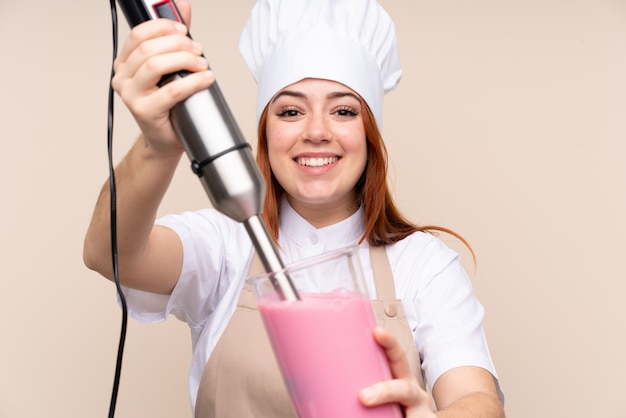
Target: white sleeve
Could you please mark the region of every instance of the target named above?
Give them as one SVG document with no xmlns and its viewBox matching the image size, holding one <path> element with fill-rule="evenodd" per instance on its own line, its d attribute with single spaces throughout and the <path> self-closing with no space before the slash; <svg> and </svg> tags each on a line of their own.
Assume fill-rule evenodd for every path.
<svg viewBox="0 0 626 418">
<path fill-rule="evenodd" d="M 401 275 L 403 276 L 398 290 L 403 299 L 409 321 L 413 329 L 425 376 L 431 388 L 439 377 L 447 371 L 460 366 L 474 366 L 484 368 L 492 374 L 497 382 L 497 373 L 490 354 L 483 327 L 484 309 L 476 297 L 471 282 L 463 268 L 458 254 L 447 247 L 437 238 L 431 236 L 423 237 L 403 249 L 405 256 L 418 248 L 417 257 L 412 257 L 413 262 L 406 263 Z M 497 387 L 502 400 L 502 392 Z"/>
<path fill-rule="evenodd" d="M 496 376 L 496 372 L 490 356 L 482 324 L 484 316 L 484 308 L 476 298 L 471 284 L 458 258 L 454 257 L 440 272 L 434 272 L 432 278 L 419 292 L 415 301 L 418 307 L 418 326 L 416 332 L 418 339 L 418 349 L 424 356 L 423 367 L 429 381 L 433 383 L 446 371 L 459 366 L 478 366 L 486 369 Z"/>
<path fill-rule="evenodd" d="M 237 224 L 214 210 L 209 209 L 196 212 L 188 212 L 178 215 L 168 215 L 158 220 L 157 224 L 170 228 L 177 233 L 183 245 L 183 264 L 179 279 L 171 295 L 161 295 L 133 289 L 125 288 L 124 292 L 127 302 L 129 315 L 142 322 L 151 323 L 163 321 L 170 314 L 187 323 L 193 328 L 202 326 L 219 301 L 229 284 L 229 279 L 225 259 L 229 242 L 236 241 L 236 236 L 239 232 Z"/>
</svg>

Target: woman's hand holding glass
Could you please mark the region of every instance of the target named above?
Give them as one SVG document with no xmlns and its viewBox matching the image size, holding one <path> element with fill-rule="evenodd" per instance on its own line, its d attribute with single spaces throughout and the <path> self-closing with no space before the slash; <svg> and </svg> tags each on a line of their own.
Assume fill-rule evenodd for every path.
<svg viewBox="0 0 626 418">
<path fill-rule="evenodd" d="M 420 387 L 417 380 L 411 371 L 404 351 L 395 337 L 381 327 L 375 327 L 374 332 L 374 337 L 378 343 L 384 350 L 394 379 L 378 383 L 362 390 L 359 395 L 361 402 L 367 406 L 372 406 L 395 402 L 400 404 L 404 409 L 406 418 L 433 418 L 437 416 L 431 407 L 430 395 Z"/>
</svg>

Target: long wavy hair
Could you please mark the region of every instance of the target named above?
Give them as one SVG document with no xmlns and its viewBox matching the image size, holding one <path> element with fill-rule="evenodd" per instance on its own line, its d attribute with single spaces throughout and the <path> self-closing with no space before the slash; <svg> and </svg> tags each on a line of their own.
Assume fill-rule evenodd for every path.
<svg viewBox="0 0 626 418">
<path fill-rule="evenodd" d="M 365 227 L 364 232 L 359 242 L 366 240 L 373 246 L 380 246 L 397 242 L 418 231 L 430 233 L 437 231 L 446 233 L 456 237 L 469 249 L 475 262 L 475 255 L 469 243 L 459 234 L 447 228 L 433 225 L 419 226 L 409 221 L 398 209 L 390 192 L 387 181 L 388 165 L 388 157 L 387 150 L 373 115 L 369 107 L 363 99 L 359 98 L 363 109 L 362 116 L 366 137 L 368 158 L 365 169 L 355 185 L 359 202 L 364 206 L 365 216 Z M 279 210 L 284 190 L 273 174 L 269 161 L 266 129 L 267 123 L 267 106 L 260 118 L 258 130 L 257 162 L 267 187 L 263 213 L 263 217 L 274 241 L 278 242 L 279 226 Z"/>
</svg>

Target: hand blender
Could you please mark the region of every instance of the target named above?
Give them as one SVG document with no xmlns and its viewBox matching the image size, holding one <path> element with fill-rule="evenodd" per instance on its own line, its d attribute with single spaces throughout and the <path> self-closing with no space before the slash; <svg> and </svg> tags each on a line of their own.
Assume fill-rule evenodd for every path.
<svg viewBox="0 0 626 418">
<path fill-rule="evenodd" d="M 298 300 L 299 296 L 289 277 L 283 272 L 284 264 L 261 216 L 261 210 L 265 196 L 265 183 L 252 156 L 249 144 L 245 141 L 218 85 L 215 81 L 209 88 L 196 93 L 184 101 L 177 104 L 171 111 L 172 123 L 191 162 L 192 170 L 199 178 L 214 208 L 233 219 L 243 223 L 267 272 L 278 272 L 272 275 L 272 281 L 284 300 L 292 301 Z M 133 27 L 149 19 L 165 18 L 183 22 L 173 0 L 117 0 L 130 26 Z M 186 75 L 185 71 L 163 77 L 161 85 Z"/>
</svg>

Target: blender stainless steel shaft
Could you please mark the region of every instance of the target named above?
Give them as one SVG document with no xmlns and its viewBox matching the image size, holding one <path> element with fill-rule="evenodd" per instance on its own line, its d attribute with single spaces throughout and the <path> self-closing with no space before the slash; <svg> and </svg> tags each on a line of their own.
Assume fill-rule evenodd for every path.
<svg viewBox="0 0 626 418">
<path fill-rule="evenodd" d="M 192 169 L 199 178 L 214 208 L 233 219 L 243 223 L 262 263 L 267 272 L 276 273 L 271 276 L 274 285 L 285 300 L 298 300 L 299 296 L 288 275 L 283 272 L 284 266 L 275 244 L 271 238 L 261 215 L 266 189 L 265 184 L 251 152 L 249 144 L 245 141 L 217 83 L 213 83 L 208 89 L 198 92 L 175 106 L 171 112 L 172 122 L 191 162 Z M 117 0 L 121 7 L 131 27 L 150 19 L 166 18 L 183 22 L 172 0 Z M 167 83 L 177 78 L 184 77 L 185 72 L 165 76 L 161 83 Z"/>
</svg>

